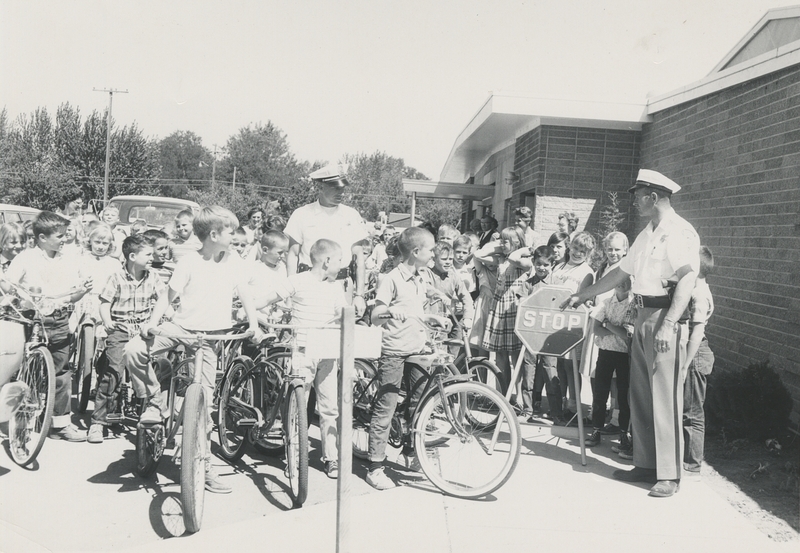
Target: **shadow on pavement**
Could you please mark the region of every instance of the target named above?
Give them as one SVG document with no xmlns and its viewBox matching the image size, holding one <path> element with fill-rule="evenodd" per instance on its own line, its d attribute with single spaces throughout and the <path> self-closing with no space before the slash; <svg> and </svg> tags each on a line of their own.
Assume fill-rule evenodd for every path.
<svg viewBox="0 0 800 553">
<path fill-rule="evenodd" d="M 271 457 L 265 456 L 261 459 L 251 458 L 249 463 L 244 460 L 240 460 L 230 467 L 235 473 L 243 474 L 251 480 L 265 499 L 271 504 L 281 510 L 286 511 L 293 509 L 293 504 L 288 483 L 273 474 L 257 470 L 259 467 L 268 466 L 283 472 L 285 464 L 280 457 Z"/>
<path fill-rule="evenodd" d="M 186 533 L 180 496 L 179 492 L 164 492 L 157 488 L 156 494 L 151 503 L 149 509 L 149 517 L 151 525 L 156 534 L 161 538 L 179 537 Z"/>
</svg>

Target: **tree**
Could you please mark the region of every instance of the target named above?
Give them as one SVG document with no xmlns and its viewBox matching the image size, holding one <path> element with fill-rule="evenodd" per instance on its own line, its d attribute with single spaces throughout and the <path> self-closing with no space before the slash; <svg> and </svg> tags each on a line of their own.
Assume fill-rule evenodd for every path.
<svg viewBox="0 0 800 553">
<path fill-rule="evenodd" d="M 225 149 L 226 155 L 218 165 L 218 173 L 226 181 L 232 181 L 235 166 L 237 182 L 248 183 L 279 189 L 296 184 L 297 179 L 304 176 L 299 171 L 299 165 L 295 157 L 291 152 L 285 133 L 268 121 L 267 124 L 257 123 L 243 128 L 235 135 L 229 138 Z"/>
<path fill-rule="evenodd" d="M 402 188 L 402 180 L 408 172 L 403 159 L 390 156 L 383 152 L 377 151 L 370 155 L 361 153 L 357 154 L 346 154 L 341 161 L 348 165 L 347 178 L 351 185 L 347 193 L 347 203 L 358 210 L 367 220 L 376 221 L 379 211 L 392 212 L 407 212 L 411 205 Z"/>
<path fill-rule="evenodd" d="M 187 183 L 196 183 L 210 180 L 213 162 L 213 157 L 210 151 L 202 145 L 201 137 L 190 131 L 176 131 L 158 142 L 158 160 L 160 168 L 160 180 L 179 180 Z"/>
</svg>

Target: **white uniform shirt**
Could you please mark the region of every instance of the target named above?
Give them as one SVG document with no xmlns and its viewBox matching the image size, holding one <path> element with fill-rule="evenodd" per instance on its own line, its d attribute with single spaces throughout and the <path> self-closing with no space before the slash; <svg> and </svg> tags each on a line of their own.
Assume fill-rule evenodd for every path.
<svg viewBox="0 0 800 553">
<path fill-rule="evenodd" d="M 671 278 L 679 268 L 689 265 L 695 272 L 699 270 L 699 254 L 700 242 L 699 237 L 691 224 L 671 210 L 661 221 L 657 228 L 653 228 L 652 220 L 637 237 L 626 256 L 620 262 L 620 270 L 634 276 L 632 293 L 650 296 L 662 296 L 667 295 L 661 280 Z"/>
<path fill-rule="evenodd" d="M 349 266 L 352 257 L 351 248 L 355 243 L 369 236 L 368 231 L 359 212 L 348 206 L 341 204 L 334 207 L 323 207 L 317 201 L 296 209 L 290 217 L 283 232 L 300 244 L 299 262 L 311 266 L 309 251 L 316 241 L 322 238 L 333 240 L 342 247 L 342 267 Z"/>
</svg>

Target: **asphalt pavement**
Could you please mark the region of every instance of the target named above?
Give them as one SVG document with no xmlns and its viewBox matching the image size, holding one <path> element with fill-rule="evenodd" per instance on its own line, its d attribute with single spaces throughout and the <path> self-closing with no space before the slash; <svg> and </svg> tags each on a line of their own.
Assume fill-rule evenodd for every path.
<svg viewBox="0 0 800 553">
<path fill-rule="evenodd" d="M 364 482 L 365 466 L 355 460 L 351 509 L 346 528 L 350 551 L 447 551 L 457 553 L 536 549 L 566 552 L 673 551 L 710 551 L 743 552 L 796 551 L 797 544 L 775 544 L 702 481 L 684 482 L 678 495 L 664 500 L 647 497 L 648 486 L 619 483 L 611 478 L 612 470 L 631 466 L 610 451 L 611 439 L 587 453 L 588 464 L 582 467 L 577 440 L 556 439 L 547 428 L 524 424 L 521 461 L 510 481 L 492 496 L 475 502 L 443 496 L 420 475 L 409 473 L 390 461 L 388 473 L 402 485 L 396 489 L 378 493 Z M 202 530 L 185 536 L 179 502 L 178 468 L 172 463 L 169 451 L 161 461 L 155 478 L 144 480 L 133 474 L 134 434 L 126 430 L 98 445 L 48 440 L 31 470 L 15 466 L 6 452 L 0 452 L 0 552 L 74 551 L 236 551 L 244 548 L 265 547 L 272 551 L 336 551 L 336 483 L 322 473 L 317 426 L 311 429 L 310 495 L 304 507 L 292 510 L 281 460 L 251 453 L 232 467 L 216 456 L 213 461 L 233 492 L 227 495 L 206 494 Z"/>
</svg>

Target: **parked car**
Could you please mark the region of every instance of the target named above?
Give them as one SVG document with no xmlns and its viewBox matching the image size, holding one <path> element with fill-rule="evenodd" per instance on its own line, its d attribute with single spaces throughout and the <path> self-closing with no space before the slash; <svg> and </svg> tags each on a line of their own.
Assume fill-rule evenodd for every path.
<svg viewBox="0 0 800 553">
<path fill-rule="evenodd" d="M 0 223 L 14 222 L 21 223 L 27 220 L 34 220 L 40 212 L 40 210 L 34 208 L 8 204 L 0 204 Z"/>
<path fill-rule="evenodd" d="M 197 213 L 201 207 L 194 201 L 174 198 L 139 195 L 127 195 L 125 196 L 115 196 L 109 201 L 109 205 L 114 205 L 119 209 L 120 225 L 124 227 L 128 227 L 137 220 L 144 220 L 150 228 L 170 230 L 177 214 L 181 211 L 188 208 Z"/>
</svg>

